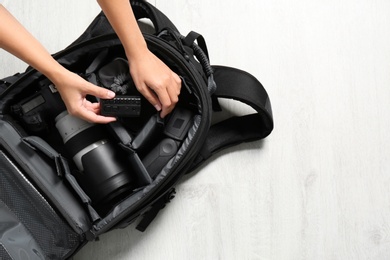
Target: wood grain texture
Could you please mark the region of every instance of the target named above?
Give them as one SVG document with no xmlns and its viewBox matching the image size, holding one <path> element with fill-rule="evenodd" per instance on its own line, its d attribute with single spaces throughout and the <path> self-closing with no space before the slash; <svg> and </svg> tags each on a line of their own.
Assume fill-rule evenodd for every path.
<svg viewBox="0 0 390 260">
<path fill-rule="evenodd" d="M 298 259 L 302 260 L 321 259 L 390 259 L 390 47 L 390 2 L 386 0 L 327 0 L 268 1 L 260 0 L 237 1 L 225 0 L 173 0 L 167 1 L 157 0 L 152 2 L 165 13 L 178 27 L 183 35 L 193 29 L 203 34 L 207 41 L 212 63 L 232 66 L 248 71 L 261 81 L 270 95 L 274 114 L 275 130 L 266 140 L 233 147 L 215 156 L 204 166 L 177 186 L 177 196 L 158 216 L 144 234 L 134 230 L 134 225 L 102 235 L 99 241 L 88 244 L 73 259 Z M 51 52 L 58 51 L 78 36 L 100 9 L 94 1 L 16 1 L 9 1 L 9 8 L 44 44 Z M 0 77 L 12 74 L 25 68 L 11 56 L 0 52 Z M 224 106 L 239 113 L 247 107 L 227 101 Z"/>
</svg>

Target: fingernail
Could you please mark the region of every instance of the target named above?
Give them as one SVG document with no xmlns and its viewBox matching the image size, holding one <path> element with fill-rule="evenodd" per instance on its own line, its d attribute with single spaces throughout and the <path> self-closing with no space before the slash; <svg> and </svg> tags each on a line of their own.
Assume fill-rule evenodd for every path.
<svg viewBox="0 0 390 260">
<path fill-rule="evenodd" d="M 115 97 L 115 93 L 111 91 L 107 91 L 107 97 L 110 98 L 114 98 Z"/>
<path fill-rule="evenodd" d="M 157 111 L 161 111 L 161 106 L 157 104 L 154 106 Z"/>
</svg>

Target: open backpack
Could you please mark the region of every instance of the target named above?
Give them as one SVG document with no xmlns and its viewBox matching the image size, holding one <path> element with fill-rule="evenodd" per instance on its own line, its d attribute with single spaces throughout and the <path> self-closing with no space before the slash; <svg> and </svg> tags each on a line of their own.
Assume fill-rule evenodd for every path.
<svg viewBox="0 0 390 260">
<path fill-rule="evenodd" d="M 141 0 L 130 0 L 137 19 L 150 18 L 156 33 L 143 33 L 150 50 L 182 78 L 182 88 L 178 103 L 172 113 L 164 119 L 160 118 L 154 107 L 137 91 L 129 75 L 129 68 L 122 45 L 103 13 L 99 14 L 81 36 L 65 49 L 53 55 L 59 63 L 93 83 L 116 91 L 118 97 L 114 100 L 99 100 L 91 96 L 91 101 L 102 103 L 102 113 L 119 116 L 117 121 L 106 125 L 95 125 L 69 115 L 55 87 L 44 75 L 29 67 L 25 71 L 0 80 L 0 260 L 19 259 L 23 256 L 33 259 L 68 259 L 90 241 L 95 240 L 98 236 L 115 228 L 123 228 L 138 220 L 137 230 L 144 231 L 160 210 L 175 196 L 174 186 L 182 176 L 191 172 L 218 151 L 240 143 L 259 140 L 268 136 L 273 131 L 273 119 L 270 101 L 266 91 L 256 78 L 244 71 L 235 68 L 210 65 L 206 43 L 200 34 L 192 31 L 184 37 L 169 19 L 153 5 Z M 225 119 L 212 125 L 213 114 L 221 110 L 218 98 L 238 100 L 253 108 L 254 113 Z"/>
</svg>

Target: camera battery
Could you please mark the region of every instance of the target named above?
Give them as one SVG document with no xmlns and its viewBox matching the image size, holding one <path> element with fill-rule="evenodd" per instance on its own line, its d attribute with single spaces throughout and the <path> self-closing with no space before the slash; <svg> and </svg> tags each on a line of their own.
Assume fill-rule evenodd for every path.
<svg viewBox="0 0 390 260">
<path fill-rule="evenodd" d="M 112 99 L 100 99 L 101 111 L 101 115 L 105 116 L 126 117 L 135 117 L 140 116 L 141 110 L 141 98 L 138 96 L 118 96 Z"/>
</svg>

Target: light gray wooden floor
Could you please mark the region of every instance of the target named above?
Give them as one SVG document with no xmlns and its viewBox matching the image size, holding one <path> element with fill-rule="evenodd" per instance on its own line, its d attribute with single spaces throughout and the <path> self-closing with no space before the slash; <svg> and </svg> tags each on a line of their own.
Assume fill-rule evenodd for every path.
<svg viewBox="0 0 390 260">
<path fill-rule="evenodd" d="M 269 1 L 259 0 L 238 1 L 226 0 L 154 0 L 154 4 L 169 16 L 183 34 L 195 30 L 203 34 L 207 41 L 212 63 L 236 67 L 248 71 L 261 81 L 270 95 L 274 112 L 275 130 L 266 140 L 238 146 L 216 156 L 193 176 L 182 181 L 177 187 L 177 196 L 159 215 L 145 233 L 136 232 L 133 226 L 103 235 L 98 242 L 90 243 L 78 253 L 75 259 L 303 259 L 390 259 L 390 10 L 390 0 L 298 0 L 294 1 L 280 0 Z M 52 52 L 56 52 L 71 42 L 82 32 L 99 10 L 98 5 L 93 1 L 68 0 L 64 1 L 29 1 L 15 0 L 8 3 L 9 8 L 36 37 Z M 24 69 L 25 65 L 5 53 L 0 51 L 0 78 Z M 225 106 L 240 112 L 247 108 L 228 102 Z"/>
</svg>

